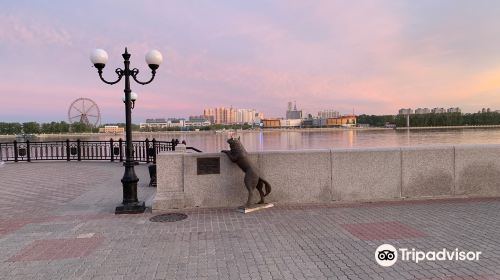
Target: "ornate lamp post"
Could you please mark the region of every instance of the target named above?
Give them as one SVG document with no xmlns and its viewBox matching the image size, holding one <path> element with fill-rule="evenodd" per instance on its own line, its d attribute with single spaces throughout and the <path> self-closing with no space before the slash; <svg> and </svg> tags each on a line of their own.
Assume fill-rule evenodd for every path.
<svg viewBox="0 0 500 280">
<path fill-rule="evenodd" d="M 139 84 L 144 85 L 151 83 L 155 76 L 157 70 L 163 59 L 161 53 L 156 50 L 149 51 L 146 55 L 146 61 L 152 72 L 151 79 L 143 83 L 136 78 L 140 71 L 136 68 L 130 69 L 130 62 L 129 60 L 131 56 L 125 47 L 125 51 L 122 55 L 124 62 L 124 69 L 118 68 L 114 71 L 118 76 L 117 80 L 111 82 L 107 81 L 103 78 L 102 71 L 108 60 L 108 56 L 105 50 L 99 49 L 95 49 L 90 56 L 91 61 L 97 69 L 100 78 L 104 83 L 112 85 L 118 83 L 124 76 L 125 80 L 124 98 L 126 123 L 126 159 L 124 163 L 125 171 L 122 179 L 123 191 L 123 200 L 122 204 L 116 207 L 115 214 L 124 214 L 143 213 L 145 210 L 145 202 L 138 201 L 137 192 L 137 182 L 139 181 L 134 169 L 132 137 L 131 120 L 131 111 L 138 96 L 131 92 L 130 83 L 130 77 Z"/>
</svg>

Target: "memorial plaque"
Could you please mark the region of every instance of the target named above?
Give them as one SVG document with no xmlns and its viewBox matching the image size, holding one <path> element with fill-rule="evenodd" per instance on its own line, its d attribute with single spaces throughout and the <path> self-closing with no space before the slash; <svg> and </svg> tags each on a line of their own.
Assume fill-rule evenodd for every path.
<svg viewBox="0 0 500 280">
<path fill-rule="evenodd" d="M 197 158 L 197 175 L 216 174 L 220 174 L 220 157 L 208 157 L 204 158 Z"/>
</svg>

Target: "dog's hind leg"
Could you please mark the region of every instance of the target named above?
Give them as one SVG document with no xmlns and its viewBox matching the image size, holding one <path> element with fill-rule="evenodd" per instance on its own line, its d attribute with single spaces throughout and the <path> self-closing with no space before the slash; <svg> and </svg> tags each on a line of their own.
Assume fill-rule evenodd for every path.
<svg viewBox="0 0 500 280">
<path fill-rule="evenodd" d="M 252 172 L 247 172 L 245 175 L 244 180 L 245 186 L 247 189 L 249 193 L 248 195 L 247 206 L 250 206 L 252 203 L 253 192 L 259 182 L 259 176 Z"/>
<path fill-rule="evenodd" d="M 263 191 L 264 184 L 265 183 L 261 180 L 260 179 L 256 187 L 259 193 L 260 197 L 260 202 L 259 200 L 258 204 L 262 204 L 266 203 L 264 201 L 264 197 L 265 195 Z"/>
<path fill-rule="evenodd" d="M 253 190 L 248 190 L 248 197 L 247 201 L 246 206 L 250 206 L 252 201 L 253 195 Z"/>
</svg>

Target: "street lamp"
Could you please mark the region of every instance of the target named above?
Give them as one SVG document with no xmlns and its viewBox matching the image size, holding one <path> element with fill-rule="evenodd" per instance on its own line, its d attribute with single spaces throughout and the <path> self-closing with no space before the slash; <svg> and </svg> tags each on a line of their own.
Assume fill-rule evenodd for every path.
<svg viewBox="0 0 500 280">
<path fill-rule="evenodd" d="M 138 97 L 137 93 L 133 92 L 131 92 L 131 98 L 132 104 L 131 109 L 134 109 L 135 105 L 135 101 L 136 101 Z M 126 99 L 125 95 L 123 97 L 122 95 L 122 100 L 125 104 Z"/>
<path fill-rule="evenodd" d="M 102 71 L 108 60 L 107 52 L 101 49 L 96 49 L 91 52 L 90 59 L 98 71 L 99 77 L 104 83 L 112 85 L 117 83 L 125 76 L 125 83 L 124 96 L 126 123 L 126 159 L 124 163 L 125 171 L 121 180 L 123 187 L 123 203 L 115 208 L 115 214 L 124 214 L 143 213 L 145 210 L 145 203 L 138 201 L 137 194 L 137 182 L 139 181 L 134 169 L 132 137 L 131 120 L 131 111 L 134 106 L 138 95 L 132 93 L 130 87 L 130 77 L 139 84 L 144 85 L 151 83 L 155 76 L 157 70 L 163 59 L 161 53 L 156 50 L 152 50 L 147 53 L 145 58 L 148 65 L 151 70 L 152 75 L 149 81 L 143 82 L 136 79 L 140 71 L 136 68 L 130 69 L 130 62 L 129 60 L 131 56 L 125 47 L 125 51 L 122 55 L 124 62 L 124 69 L 118 68 L 114 71 L 118 76 L 117 80 L 111 82 L 107 81 L 103 78 Z"/>
</svg>

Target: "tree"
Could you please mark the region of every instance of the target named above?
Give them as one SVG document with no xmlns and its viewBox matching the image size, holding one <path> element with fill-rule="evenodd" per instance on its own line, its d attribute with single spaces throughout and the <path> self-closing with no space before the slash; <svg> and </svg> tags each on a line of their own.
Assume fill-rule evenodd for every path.
<svg viewBox="0 0 500 280">
<path fill-rule="evenodd" d="M 75 133 L 78 133 L 87 132 L 91 131 L 91 127 L 88 126 L 84 123 L 80 122 L 76 122 L 72 124 L 71 125 L 71 131 Z"/>
<path fill-rule="evenodd" d="M 22 133 L 22 125 L 19 123 L 10 123 L 0 122 L 0 134 L 3 135 L 7 135 L 18 134 Z"/>
<path fill-rule="evenodd" d="M 63 121 L 61 121 L 61 122 L 57 124 L 57 131 L 60 133 L 68 133 L 70 130 L 70 124 L 67 123 Z"/>
<path fill-rule="evenodd" d="M 364 114 L 357 116 L 357 123 L 360 124 L 369 124 L 370 126 L 377 127 L 382 127 L 387 123 L 393 123 L 397 122 L 395 116 L 391 115 L 379 115 L 381 116 L 373 115 L 369 115 Z"/>
<path fill-rule="evenodd" d="M 36 122 L 27 122 L 23 123 L 23 129 L 24 133 L 29 134 L 36 134 L 40 133 L 41 129 L 40 128 L 40 124 L 39 124 Z"/>
</svg>

